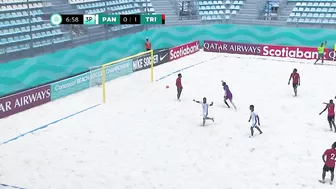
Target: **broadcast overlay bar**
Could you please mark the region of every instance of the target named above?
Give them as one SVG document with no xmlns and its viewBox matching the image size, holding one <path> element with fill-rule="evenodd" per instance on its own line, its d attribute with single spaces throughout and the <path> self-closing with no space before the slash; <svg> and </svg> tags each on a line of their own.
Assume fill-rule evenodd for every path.
<svg viewBox="0 0 336 189">
<path fill-rule="evenodd" d="M 95 25 L 101 25 L 106 24 L 119 25 L 128 24 L 135 25 L 140 24 L 144 25 L 149 24 L 161 24 L 159 25 L 165 24 L 165 15 L 110 15 L 106 14 L 88 15 L 66 15 L 54 14 L 50 17 L 51 22 L 53 25 L 66 24 L 74 24 Z"/>
</svg>

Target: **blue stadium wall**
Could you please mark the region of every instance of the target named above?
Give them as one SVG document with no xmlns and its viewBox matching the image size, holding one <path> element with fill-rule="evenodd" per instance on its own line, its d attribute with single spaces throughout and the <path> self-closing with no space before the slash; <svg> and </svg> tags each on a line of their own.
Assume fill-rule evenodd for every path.
<svg viewBox="0 0 336 189">
<path fill-rule="evenodd" d="M 231 42 L 238 42 L 256 44 L 266 44 L 296 46 L 308 46 L 315 47 L 325 40 L 328 40 L 330 47 L 336 42 L 336 30 L 313 29 L 285 27 L 257 26 L 239 25 L 218 24 L 214 25 L 209 25 L 169 27 L 158 28 L 134 34 L 94 43 L 68 50 L 65 50 L 32 58 L 23 59 L 2 64 L 0 64 L 0 97 L 17 91 L 22 90 L 87 71 L 91 67 L 99 65 L 141 52 L 144 48 L 144 38 L 149 37 L 154 49 L 167 48 L 197 40 L 219 40 Z"/>
</svg>

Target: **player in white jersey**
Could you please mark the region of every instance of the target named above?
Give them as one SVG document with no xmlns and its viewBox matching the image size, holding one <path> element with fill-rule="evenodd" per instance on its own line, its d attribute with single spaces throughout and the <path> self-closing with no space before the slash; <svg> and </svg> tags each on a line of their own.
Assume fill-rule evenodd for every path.
<svg viewBox="0 0 336 189">
<path fill-rule="evenodd" d="M 249 137 L 253 137 L 254 132 L 254 128 L 256 128 L 260 133 L 261 135 L 262 133 L 262 132 L 258 126 L 257 127 L 257 123 L 260 127 L 260 120 L 258 115 L 254 110 L 254 105 L 250 105 L 249 110 L 250 108 L 251 114 L 248 122 L 250 122 L 252 119 L 252 125 L 250 129 L 251 131 L 251 136 Z"/>
<path fill-rule="evenodd" d="M 205 121 L 208 119 L 213 121 L 214 123 L 214 118 L 209 118 L 208 115 L 208 110 L 209 106 L 213 106 L 213 102 L 212 101 L 209 105 L 207 102 L 207 100 L 205 96 L 203 99 L 203 102 L 192 100 L 197 103 L 202 104 L 203 110 L 203 126 L 205 125 Z"/>
</svg>

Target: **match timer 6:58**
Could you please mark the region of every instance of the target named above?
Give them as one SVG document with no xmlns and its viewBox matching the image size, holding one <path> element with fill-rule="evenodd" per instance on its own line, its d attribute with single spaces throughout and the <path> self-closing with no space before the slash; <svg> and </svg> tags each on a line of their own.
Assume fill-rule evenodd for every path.
<svg viewBox="0 0 336 189">
<path fill-rule="evenodd" d="M 84 15 L 67 15 L 53 14 L 52 16 L 51 14 L 50 20 L 53 25 L 66 24 L 83 24 L 84 21 L 83 16 Z"/>
<path fill-rule="evenodd" d="M 60 24 L 83 24 L 83 15 L 61 15 L 62 17 L 62 23 Z"/>
</svg>

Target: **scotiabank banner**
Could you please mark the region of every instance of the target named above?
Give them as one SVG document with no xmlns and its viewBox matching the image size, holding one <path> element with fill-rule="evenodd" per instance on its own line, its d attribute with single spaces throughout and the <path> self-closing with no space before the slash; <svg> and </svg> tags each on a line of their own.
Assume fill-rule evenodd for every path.
<svg viewBox="0 0 336 189">
<path fill-rule="evenodd" d="M 195 41 L 190 43 L 182 45 L 172 48 L 169 49 L 169 55 L 170 61 L 176 60 L 180 58 L 184 57 L 188 55 L 193 54 L 199 51 L 200 49 L 200 43 L 199 41 Z"/>
<path fill-rule="evenodd" d="M 6 97 L 0 98 L 0 119 L 26 110 L 46 103 L 50 102 L 51 98 L 50 85 L 40 87 L 36 88 L 19 93 L 12 95 Z"/>
<path fill-rule="evenodd" d="M 267 45 L 263 45 L 262 47 L 262 51 L 261 55 L 264 56 L 280 57 L 284 57 L 302 59 L 309 59 L 307 60 L 313 59 L 317 59 L 318 55 L 317 51 L 317 47 L 307 47 L 287 46 Z M 324 56 L 325 60 L 333 60 L 335 54 L 332 49 L 325 49 L 325 54 L 324 52 L 325 58 Z"/>
<path fill-rule="evenodd" d="M 219 41 L 215 41 L 205 40 L 204 42 L 203 49 L 205 52 L 209 52 L 228 53 L 238 54 L 255 55 L 260 55 L 261 53 L 262 45 L 249 44 L 241 43 L 235 43 Z"/>
</svg>

